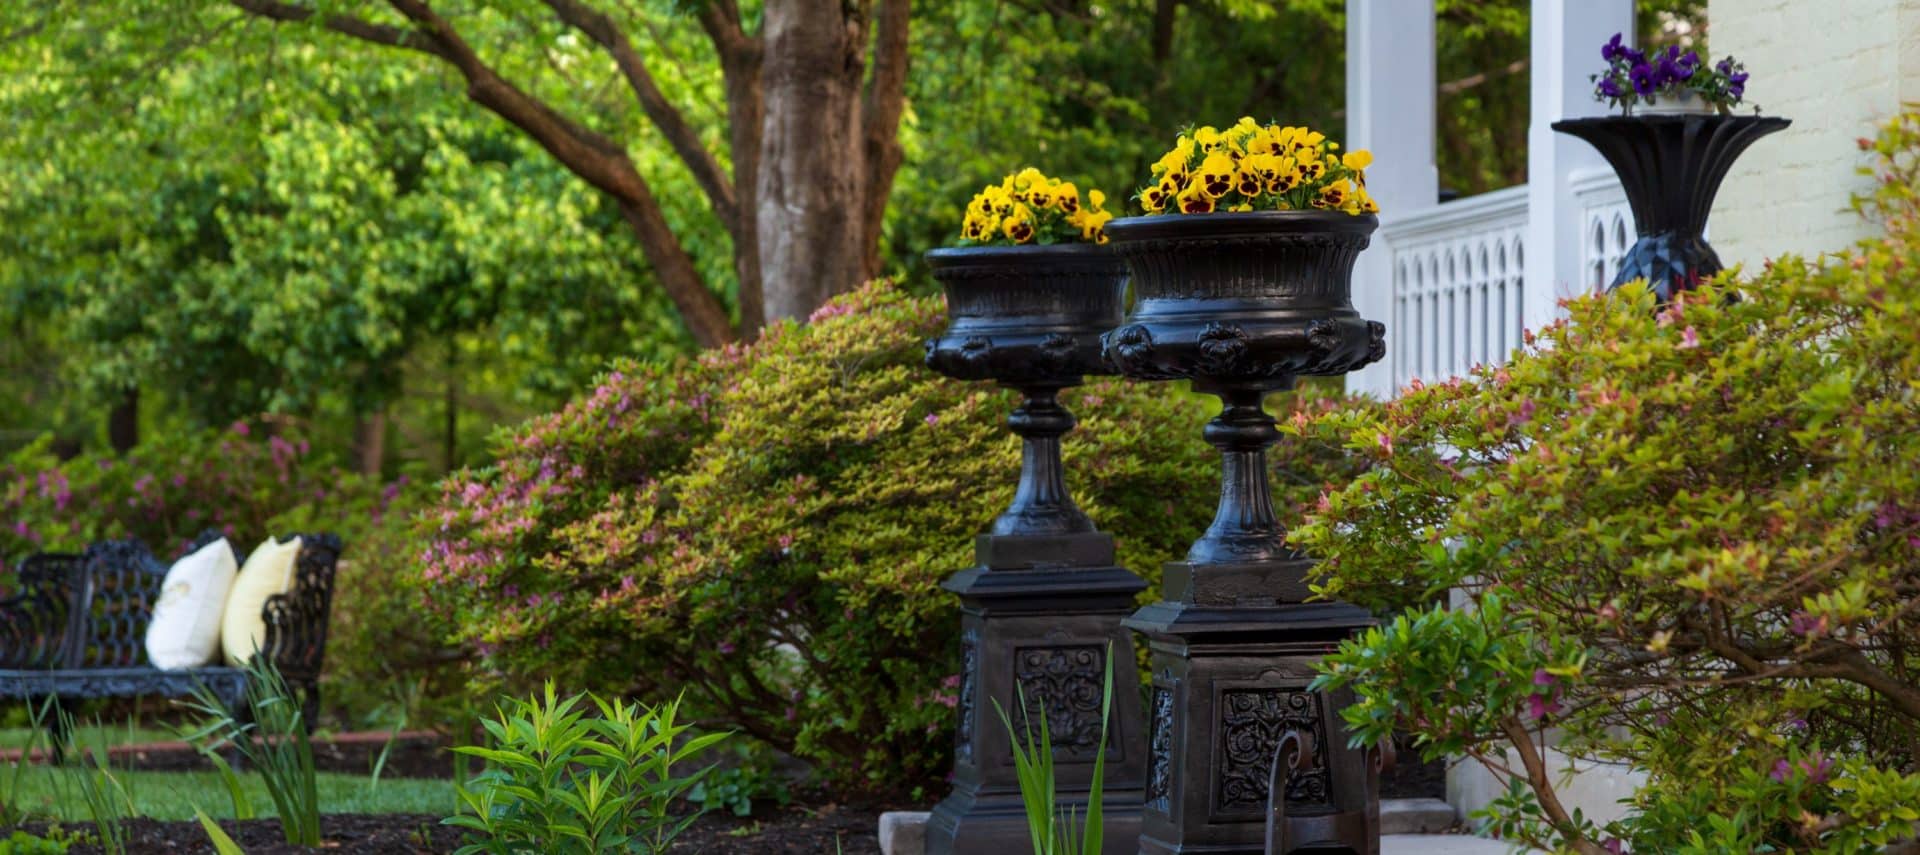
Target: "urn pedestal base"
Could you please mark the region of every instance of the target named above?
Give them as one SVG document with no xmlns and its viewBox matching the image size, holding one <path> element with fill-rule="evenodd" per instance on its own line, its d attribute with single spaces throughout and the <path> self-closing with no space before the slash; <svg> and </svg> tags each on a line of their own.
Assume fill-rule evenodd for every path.
<svg viewBox="0 0 1920 855">
<path fill-rule="evenodd" d="M 1290 560 L 1227 565 L 1168 564 L 1165 601 L 1145 606 L 1124 623 L 1148 638 L 1152 658 L 1148 734 L 1148 770 L 1138 851 L 1141 855 L 1210 854 L 1259 855 L 1267 852 L 1270 789 L 1279 742 L 1289 732 L 1300 732 L 1311 756 L 1288 780 L 1286 805 L 1292 844 L 1310 849 L 1317 843 L 1378 852 L 1377 794 L 1370 794 L 1364 751 L 1350 748 L 1338 712 L 1351 698 L 1308 691 L 1314 663 L 1350 635 L 1375 623 L 1366 610 L 1342 603 L 1277 603 L 1275 595 L 1299 583 L 1311 561 Z"/>
<path fill-rule="evenodd" d="M 1084 816 L 1101 727 L 1102 688 L 1110 649 L 1114 658 L 1112 704 L 1105 747 L 1104 853 L 1128 855 L 1136 851 L 1146 764 L 1144 724 L 1130 632 L 1121 625 L 1146 582 L 1115 563 L 1112 538 L 1093 532 L 1057 536 L 980 536 L 975 543 L 978 566 L 959 572 L 942 585 L 962 599 L 962 667 L 957 694 L 959 719 L 952 793 L 934 808 L 927 827 L 927 851 L 936 855 L 1010 855 L 1031 849 L 1028 824 L 1013 763 L 1010 736 L 999 710 L 1004 709 L 1018 732 L 1044 715 L 1054 746 L 1059 803 Z"/>
</svg>

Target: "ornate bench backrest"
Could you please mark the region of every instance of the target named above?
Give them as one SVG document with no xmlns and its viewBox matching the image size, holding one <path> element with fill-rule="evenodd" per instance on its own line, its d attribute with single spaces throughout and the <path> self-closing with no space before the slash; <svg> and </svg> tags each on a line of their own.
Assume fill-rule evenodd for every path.
<svg viewBox="0 0 1920 855">
<path fill-rule="evenodd" d="M 76 599 L 76 622 L 69 634 L 73 641 L 62 667 L 87 669 L 132 667 L 146 664 L 145 635 L 154 604 L 159 598 L 166 569 L 141 542 L 132 539 L 98 543 L 88 546 L 81 566 L 80 599 Z"/>
<path fill-rule="evenodd" d="M 342 545 L 337 535 L 323 534 L 301 534 L 302 546 L 295 568 L 296 586 L 290 594 L 271 596 L 264 606 L 267 626 L 262 652 L 270 656 L 290 683 L 311 682 L 317 680 L 324 657 L 335 572 Z"/>
<path fill-rule="evenodd" d="M 44 553 L 31 556 L 19 565 L 17 594 L 0 605 L 0 668 L 49 670 L 134 667 L 146 664 L 145 634 L 167 570 L 137 539 L 94 543 L 81 555 Z M 317 681 L 324 653 L 336 565 L 341 548 L 340 538 L 330 534 L 302 535 L 302 548 L 295 567 L 296 587 L 289 594 L 270 596 L 263 609 L 268 627 L 262 648 L 292 684 Z M 188 548 L 191 552 L 222 537 L 218 532 L 205 532 Z"/>
<path fill-rule="evenodd" d="M 16 577 L 18 591 L 0 606 L 6 619 L 0 621 L 0 668 L 23 669 L 47 669 L 61 667 L 67 660 L 74 638 L 73 623 L 79 612 L 74 606 L 79 600 L 84 556 L 75 554 L 43 553 L 30 556 L 19 564 Z"/>
</svg>

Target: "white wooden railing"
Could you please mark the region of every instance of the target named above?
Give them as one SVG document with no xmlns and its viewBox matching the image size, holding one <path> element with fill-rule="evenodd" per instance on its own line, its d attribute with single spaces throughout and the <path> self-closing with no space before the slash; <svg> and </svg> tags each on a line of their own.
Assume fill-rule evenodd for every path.
<svg viewBox="0 0 1920 855">
<path fill-rule="evenodd" d="M 1430 381 L 1467 372 L 1474 365 L 1501 361 L 1519 343 L 1523 312 L 1523 272 L 1528 213 L 1527 188 L 1519 186 L 1444 203 L 1392 221 L 1382 235 L 1392 255 L 1393 317 L 1388 328 L 1399 332 L 1389 337 L 1394 386 L 1400 387 L 1415 379 Z"/>
<path fill-rule="evenodd" d="M 1380 237 L 1391 258 L 1392 302 L 1388 360 L 1395 389 L 1417 380 L 1430 383 L 1465 373 L 1477 365 L 1502 363 L 1522 341 L 1530 300 L 1547 304 L 1532 316 L 1554 315 L 1558 298 L 1602 288 L 1613 278 L 1635 237 L 1630 212 L 1620 185 L 1610 170 L 1579 172 L 1568 181 L 1580 212 L 1581 236 L 1578 247 L 1564 247 L 1579 258 L 1579 281 L 1533 284 L 1526 280 L 1530 212 L 1528 186 L 1522 185 L 1440 204 L 1388 221 Z"/>
<path fill-rule="evenodd" d="M 1631 212 L 1618 179 L 1611 170 L 1585 170 L 1569 176 L 1569 181 L 1581 213 L 1581 290 L 1588 292 L 1603 289 L 1618 272 L 1624 256 L 1635 240 L 1635 230 Z"/>
</svg>

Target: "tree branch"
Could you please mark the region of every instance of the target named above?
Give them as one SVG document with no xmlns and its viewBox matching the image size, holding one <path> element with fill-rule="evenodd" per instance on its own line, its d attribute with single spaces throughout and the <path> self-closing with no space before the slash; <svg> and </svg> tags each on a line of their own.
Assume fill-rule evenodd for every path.
<svg viewBox="0 0 1920 855">
<path fill-rule="evenodd" d="M 891 186 L 903 159 L 903 153 L 898 141 L 899 125 L 904 112 L 905 94 L 910 61 L 911 0 L 881 0 L 875 25 L 876 35 L 872 73 L 863 105 L 863 145 L 867 164 L 866 197 L 862 214 L 866 276 L 871 278 L 880 275 L 880 239 Z"/>
<path fill-rule="evenodd" d="M 1606 850 L 1583 837 L 1568 812 L 1558 799 L 1544 757 L 1519 719 L 1510 715 L 1502 723 L 1502 728 L 1518 754 L 1526 773 L 1527 780 L 1548 820 L 1558 828 L 1566 842 L 1574 851 L 1587 855 L 1607 855 Z"/>
<path fill-rule="evenodd" d="M 434 43 L 438 52 L 468 80 L 468 97 L 520 128 L 570 170 L 614 198 L 663 286 L 698 343 L 708 347 L 733 340 L 736 334 L 724 308 L 709 289 L 675 234 L 666 224 L 657 200 L 622 146 L 564 116 L 512 84 L 484 63 L 447 21 L 432 10 L 424 0 L 389 0 L 390 5 L 418 26 L 420 34 Z"/>
<path fill-rule="evenodd" d="M 580 0 L 543 0 L 561 21 L 578 30 L 603 48 L 612 57 L 644 111 L 688 168 L 709 199 L 710 205 L 732 235 L 738 237 L 738 222 L 741 215 L 730 178 L 700 139 L 699 134 L 661 92 L 625 33 L 604 13 Z"/>
<path fill-rule="evenodd" d="M 387 46 L 408 49 L 444 57 L 436 44 L 414 31 L 375 23 L 344 14 L 331 14 L 323 18 L 320 24 L 331 31 L 361 40 Z M 230 0 L 233 6 L 256 16 L 283 22 L 305 22 L 313 18 L 316 13 L 312 9 L 278 0 Z"/>
<path fill-rule="evenodd" d="M 759 256 L 758 211 L 758 175 L 765 120 L 762 74 L 764 55 L 762 40 L 743 32 L 738 11 L 732 0 L 711 0 L 698 5 L 697 18 L 711 41 L 722 68 L 727 108 L 728 137 L 732 160 L 736 198 L 742 214 L 738 231 L 734 236 L 733 256 L 739 285 L 740 327 L 743 336 L 751 337 L 761 329 L 765 320 L 765 296 Z"/>
</svg>

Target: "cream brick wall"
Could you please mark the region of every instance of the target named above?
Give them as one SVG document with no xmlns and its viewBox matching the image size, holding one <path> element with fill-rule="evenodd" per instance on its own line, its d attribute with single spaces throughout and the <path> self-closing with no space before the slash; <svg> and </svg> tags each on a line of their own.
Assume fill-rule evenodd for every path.
<svg viewBox="0 0 1920 855">
<path fill-rule="evenodd" d="M 1790 129 L 1759 140 L 1731 169 L 1711 214 L 1711 240 L 1726 265 L 1757 263 L 1786 252 L 1813 254 L 1840 249 L 1868 233 L 1868 226 L 1848 209 L 1850 194 L 1870 188 L 1870 180 L 1854 173 L 1865 161 L 1855 142 L 1909 102 L 1920 101 L 1920 0 L 1710 0 L 1708 43 L 1714 57 L 1732 54 L 1744 62 L 1752 75 L 1747 94 L 1767 114 L 1793 119 Z"/>
</svg>

